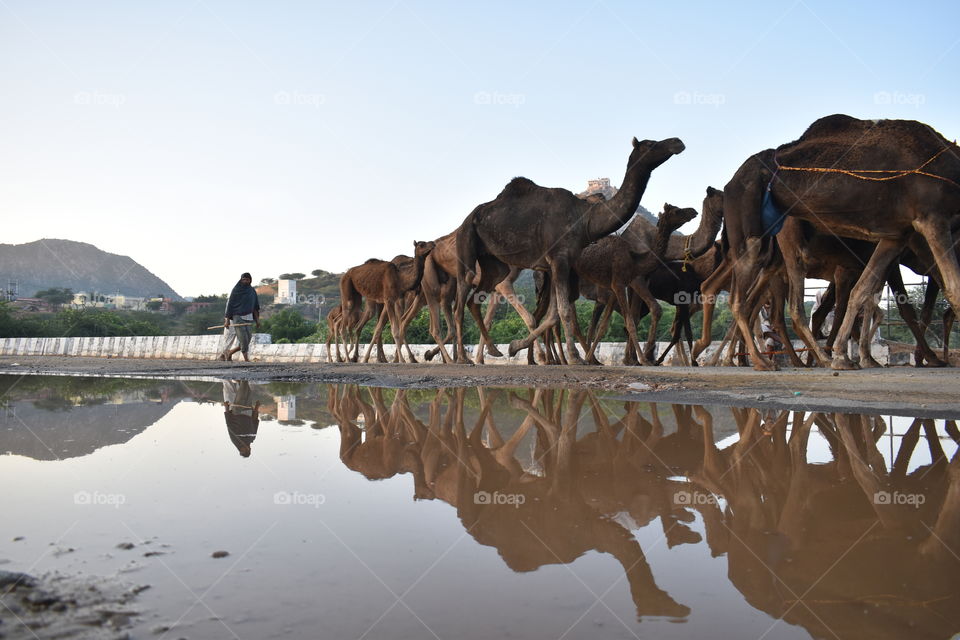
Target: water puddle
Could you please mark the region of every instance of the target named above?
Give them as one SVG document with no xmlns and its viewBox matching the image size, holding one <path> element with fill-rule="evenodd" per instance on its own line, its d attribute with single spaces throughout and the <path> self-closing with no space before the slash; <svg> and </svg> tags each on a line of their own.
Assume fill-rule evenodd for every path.
<svg viewBox="0 0 960 640">
<path fill-rule="evenodd" d="M 0 553 L 0 637 L 50 637 L 107 637 L 208 638 L 702 638 L 950 638 L 960 630 L 960 432 L 950 419 L 627 402 L 594 392 L 539 389 L 389 389 L 344 385 L 58 377 L 0 376 L 0 510 L 4 522 Z M 80 616 L 65 583 L 89 589 L 91 579 L 103 593 L 123 595 L 87 604 L 96 610 Z M 32 591 L 3 578 L 22 571 L 40 582 Z M 34 593 L 46 584 L 61 585 L 46 605 Z"/>
</svg>

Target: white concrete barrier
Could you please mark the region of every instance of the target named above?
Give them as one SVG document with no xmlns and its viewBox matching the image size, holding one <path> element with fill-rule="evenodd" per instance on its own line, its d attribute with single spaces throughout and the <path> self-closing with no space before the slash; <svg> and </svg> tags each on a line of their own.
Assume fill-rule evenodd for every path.
<svg viewBox="0 0 960 640">
<path fill-rule="evenodd" d="M 220 351 L 221 335 L 196 336 L 81 337 L 75 338 L 0 338 L 0 355 L 23 357 L 56 356 L 119 357 L 128 358 L 215 360 Z M 272 344 L 270 334 L 254 334 L 250 349 L 250 360 L 262 362 L 314 363 L 327 361 L 327 350 L 324 344 Z M 621 365 L 625 349 L 625 343 L 602 343 L 596 350 L 597 360 L 608 365 Z M 890 349 L 884 344 L 873 344 L 873 357 L 882 364 L 912 364 L 912 355 L 900 352 L 891 355 Z M 506 355 L 499 357 L 485 356 L 486 364 L 526 364 L 528 355 L 523 351 L 512 357 Z M 419 361 L 424 362 L 424 354 L 436 345 L 410 345 L 412 351 Z M 394 345 L 388 344 L 383 347 L 388 362 L 393 360 Z M 670 365 L 679 364 L 674 350 L 663 364 Z M 700 359 L 709 358 L 717 347 L 715 343 Z M 661 353 L 668 343 L 659 341 L 656 353 Z M 508 354 L 508 345 L 497 345 L 502 354 Z M 472 357 L 477 345 L 470 345 L 466 348 Z M 439 363 L 443 360 L 438 355 L 432 362 Z M 376 362 L 375 349 L 370 362 Z M 794 346 L 803 346 L 797 341 Z"/>
</svg>

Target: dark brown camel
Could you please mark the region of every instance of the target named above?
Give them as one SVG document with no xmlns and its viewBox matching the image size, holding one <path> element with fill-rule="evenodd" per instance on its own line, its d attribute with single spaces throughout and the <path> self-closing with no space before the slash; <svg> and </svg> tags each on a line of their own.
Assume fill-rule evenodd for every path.
<svg viewBox="0 0 960 640">
<path fill-rule="evenodd" d="M 914 232 L 921 234 L 932 252 L 945 285 L 946 296 L 955 310 L 960 308 L 960 267 L 953 249 L 951 224 L 960 212 L 960 158 L 952 144 L 923 122 L 899 120 L 866 121 L 836 114 L 814 122 L 799 140 L 749 157 L 725 188 L 725 224 L 734 261 L 734 274 L 731 298 L 732 312 L 742 335 L 751 336 L 749 308 L 744 304 L 771 249 L 770 237 L 777 221 L 788 215 L 806 220 L 821 232 L 878 243 L 851 294 L 849 308 L 837 336 L 837 344 L 847 344 L 859 312 L 867 310 L 891 264 Z M 765 371 L 775 366 L 760 354 L 752 339 L 746 345 L 755 368 Z M 832 367 L 846 370 L 854 366 L 842 349 L 834 351 Z M 769 189 L 768 207 L 763 207 L 765 190 Z M 770 213 L 766 223 L 761 212 L 765 209 Z"/>
<path fill-rule="evenodd" d="M 700 222 L 696 231 L 690 235 L 676 234 L 671 235 L 663 257 L 665 262 L 695 258 L 712 248 L 723 222 L 723 192 L 712 187 L 707 187 Z M 649 251 L 654 245 L 658 227 L 641 215 L 635 215 L 621 235 L 629 244 L 633 253 L 642 254 Z"/>
<path fill-rule="evenodd" d="M 618 306 L 624 318 L 628 339 L 627 353 L 639 354 L 641 363 L 648 365 L 655 364 L 650 360 L 661 310 L 648 286 L 648 275 L 663 263 L 663 258 L 673 231 L 694 218 L 698 213 L 690 207 L 682 209 L 665 203 L 656 226 L 657 234 L 651 247 L 642 254 L 632 253 L 629 244 L 622 236 L 614 235 L 605 237 L 585 247 L 575 265 L 576 273 L 582 281 L 587 281 L 608 292 Z M 636 322 L 632 306 L 629 302 L 630 292 L 645 302 L 652 311 L 652 320 L 648 334 L 645 348 L 641 350 L 636 332 Z M 599 336 L 605 335 L 613 305 L 607 305 L 602 318 Z M 593 362 L 594 352 L 599 340 L 590 343 L 585 358 Z M 625 359 L 624 364 L 632 363 Z"/>
<path fill-rule="evenodd" d="M 403 301 L 406 293 L 419 287 L 426 258 L 435 246 L 433 242 L 414 241 L 415 254 L 410 264 L 406 265 L 374 259 L 349 269 L 340 280 L 341 302 L 345 315 L 349 317 L 360 306 L 362 298 L 384 305 L 385 314 L 381 314 L 374 332 L 374 337 L 367 349 L 364 358 L 364 362 L 368 361 L 374 342 L 378 339 L 387 317 L 394 329 L 394 339 L 397 357 L 402 360 L 401 347 L 404 342 L 401 319 L 403 315 Z"/>
<path fill-rule="evenodd" d="M 571 271 L 584 246 L 613 232 L 625 223 L 636 210 L 653 170 L 684 149 L 680 139 L 672 138 L 661 141 L 634 141 L 622 188 L 611 200 L 601 203 L 593 203 L 580 199 L 566 189 L 540 187 L 526 178 L 514 178 L 493 201 L 479 205 L 465 220 L 457 232 L 458 265 L 456 319 L 458 359 L 467 360 L 462 338 L 463 310 L 470 295 L 478 261 L 482 272 L 488 263 L 550 271 L 552 287 L 550 309 L 539 327 L 525 339 L 510 344 L 510 355 L 530 346 L 543 332 L 555 325 L 559 317 L 566 335 L 566 350 L 570 362 L 583 363 L 574 343 L 574 316 L 570 289 L 576 290 L 576 283 Z"/>
</svg>

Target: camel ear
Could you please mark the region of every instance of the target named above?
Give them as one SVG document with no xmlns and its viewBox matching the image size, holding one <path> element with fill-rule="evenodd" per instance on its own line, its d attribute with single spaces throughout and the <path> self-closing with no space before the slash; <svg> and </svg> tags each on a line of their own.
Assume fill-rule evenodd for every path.
<svg viewBox="0 0 960 640">
<path fill-rule="evenodd" d="M 640 144 L 637 138 L 635 137 L 633 137 L 632 144 L 635 148 L 639 146 Z"/>
<path fill-rule="evenodd" d="M 667 211 L 676 207 L 668 203 L 664 203 L 663 207 L 664 211 Z"/>
</svg>

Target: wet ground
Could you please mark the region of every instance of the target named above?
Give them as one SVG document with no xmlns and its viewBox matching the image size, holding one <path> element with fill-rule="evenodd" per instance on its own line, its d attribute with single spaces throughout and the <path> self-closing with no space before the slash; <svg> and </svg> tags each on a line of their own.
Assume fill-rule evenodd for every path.
<svg viewBox="0 0 960 640">
<path fill-rule="evenodd" d="M 888 411 L 903 415 L 949 416 L 960 410 L 960 368 L 926 369 L 903 367 L 836 372 L 822 369 L 787 369 L 776 372 L 760 372 L 738 367 L 625 367 L 496 365 L 388 364 L 225 363 L 212 361 L 67 357 L 22 357 L 0 356 L 0 373 L 23 374 L 142 376 L 159 378 L 190 377 L 244 379 L 253 382 L 279 381 L 345 383 L 404 388 L 426 388 L 468 386 L 527 386 L 614 391 L 637 399 L 687 403 L 712 403 L 728 405 L 817 410 Z"/>
<path fill-rule="evenodd" d="M 610 390 L 475 386 L 400 388 L 255 379 L 262 366 L 236 368 L 247 378 L 191 380 L 53 376 L 0 376 L 0 511 L 5 525 L 0 543 L 0 570 L 29 576 L 19 583 L 0 571 L 0 636 L 8 638 L 632 638 L 950 638 L 960 630 L 960 468 L 956 411 L 910 405 L 910 414 L 722 406 L 730 403 L 675 404 L 625 400 L 620 382 Z"/>
</svg>

